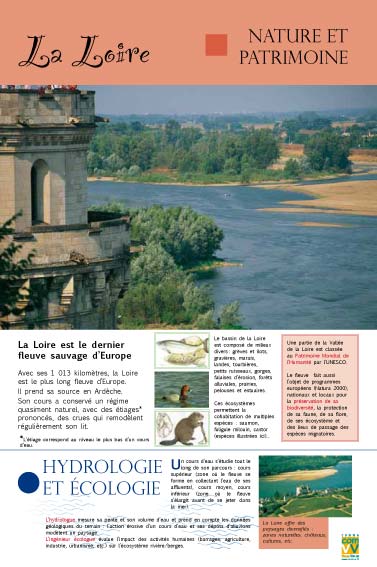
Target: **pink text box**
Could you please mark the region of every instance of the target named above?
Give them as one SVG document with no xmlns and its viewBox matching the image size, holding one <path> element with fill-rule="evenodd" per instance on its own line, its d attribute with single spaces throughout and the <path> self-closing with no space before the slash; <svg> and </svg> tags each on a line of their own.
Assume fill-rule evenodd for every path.
<svg viewBox="0 0 377 567">
<path fill-rule="evenodd" d="M 358 335 L 282 335 L 282 441 L 358 441 Z"/>
</svg>

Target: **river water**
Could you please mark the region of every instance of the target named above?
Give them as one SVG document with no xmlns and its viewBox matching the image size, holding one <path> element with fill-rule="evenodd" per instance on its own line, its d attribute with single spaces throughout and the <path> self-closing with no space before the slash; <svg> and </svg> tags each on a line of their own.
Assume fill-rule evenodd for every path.
<svg viewBox="0 0 377 567">
<path fill-rule="evenodd" d="M 280 479 L 272 481 L 266 479 L 269 477 L 261 477 L 259 480 L 259 498 L 272 497 L 277 491 L 282 495 L 295 494 L 296 487 L 300 485 L 309 485 L 312 490 L 319 490 L 341 488 L 352 488 L 352 463 L 348 461 L 343 462 L 339 462 L 333 469 L 337 471 L 335 474 L 309 481 L 304 480 L 300 481 L 296 480 Z"/>
<path fill-rule="evenodd" d="M 155 408 L 204 408 L 209 407 L 209 376 L 208 372 L 202 372 L 194 371 L 190 372 L 175 371 L 155 372 Z M 190 390 L 185 401 L 175 402 L 163 399 L 173 393 L 179 394 L 183 384 L 189 385 Z"/>
<path fill-rule="evenodd" d="M 225 236 L 219 256 L 227 260 L 240 262 L 243 266 L 217 269 L 205 274 L 205 281 L 211 283 L 216 304 L 220 306 L 236 300 L 240 301 L 244 329 L 377 329 L 377 217 L 331 214 L 266 212 L 258 209 L 283 206 L 280 201 L 311 199 L 303 194 L 238 186 L 189 186 L 156 185 L 95 181 L 89 183 L 89 204 L 102 204 L 113 201 L 122 201 L 129 207 L 143 207 L 155 204 L 166 206 L 188 205 L 199 212 L 211 216 L 224 231 Z M 298 227 L 297 223 L 306 221 L 346 224 L 346 227 Z M 377 174 L 357 176 L 361 179 L 377 179 Z"/>
</svg>

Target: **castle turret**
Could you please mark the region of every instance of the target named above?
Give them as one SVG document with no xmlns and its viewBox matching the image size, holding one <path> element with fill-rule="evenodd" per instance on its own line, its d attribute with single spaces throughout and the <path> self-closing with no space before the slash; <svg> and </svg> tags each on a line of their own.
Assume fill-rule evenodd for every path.
<svg viewBox="0 0 377 567">
<path fill-rule="evenodd" d="M 25 272 L 26 287 L 37 288 L 41 301 L 40 307 L 17 318 L 9 319 L 10 327 L 97 329 L 115 328 L 115 305 L 127 284 L 130 235 L 128 219 L 120 215 L 88 212 L 86 153 L 95 128 L 94 92 L 59 89 L 48 91 L 33 89 L 4 89 L 0 89 L 0 223 L 4 222 L 21 211 L 15 222 L 14 242 L 22 245 L 22 257 L 34 250 L 33 266 Z"/>
</svg>

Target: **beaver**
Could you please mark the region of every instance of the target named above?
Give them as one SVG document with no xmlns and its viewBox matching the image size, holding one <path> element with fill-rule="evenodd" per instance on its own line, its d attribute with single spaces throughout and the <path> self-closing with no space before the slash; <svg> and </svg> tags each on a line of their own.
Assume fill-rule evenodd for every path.
<svg viewBox="0 0 377 567">
<path fill-rule="evenodd" d="M 170 440 L 164 440 L 159 443 L 162 445 L 173 445 L 179 442 L 185 445 L 194 445 L 191 441 L 195 438 L 193 436 L 195 428 L 200 427 L 203 437 L 203 441 L 207 444 L 207 438 L 204 429 L 203 425 L 204 415 L 198 412 L 194 412 L 186 418 L 181 419 L 177 424 L 174 431 L 175 435 L 174 439 Z"/>
</svg>

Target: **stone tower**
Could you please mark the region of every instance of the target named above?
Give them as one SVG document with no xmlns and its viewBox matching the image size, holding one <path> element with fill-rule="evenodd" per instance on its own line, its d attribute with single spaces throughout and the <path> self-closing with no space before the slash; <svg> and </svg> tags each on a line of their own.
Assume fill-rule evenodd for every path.
<svg viewBox="0 0 377 567">
<path fill-rule="evenodd" d="M 40 306 L 18 318 L 10 317 L 10 328 L 106 329 L 115 327 L 115 307 L 118 299 L 126 288 L 128 276 L 130 232 L 128 219 L 119 215 L 87 211 L 87 183 L 86 152 L 95 128 L 94 92 L 63 89 L 48 90 L 40 89 L 15 89 L 1 88 L 0 94 L 0 223 L 4 222 L 20 211 L 22 215 L 16 219 L 14 241 L 22 246 L 22 257 L 34 250 L 33 266 L 25 274 L 25 286 L 38 291 Z"/>
</svg>

